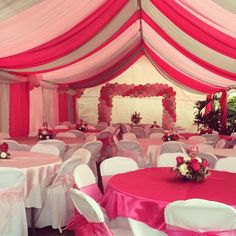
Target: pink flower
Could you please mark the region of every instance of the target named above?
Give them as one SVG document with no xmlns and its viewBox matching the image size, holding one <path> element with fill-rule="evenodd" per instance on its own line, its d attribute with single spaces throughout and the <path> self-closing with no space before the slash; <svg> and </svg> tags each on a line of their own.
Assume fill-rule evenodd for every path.
<svg viewBox="0 0 236 236">
<path fill-rule="evenodd" d="M 178 156 L 176 157 L 177 165 L 180 165 L 184 163 L 184 157 L 180 156 Z"/>
<path fill-rule="evenodd" d="M 202 166 L 206 168 L 210 165 L 209 164 L 207 160 L 203 159 Z"/>
<path fill-rule="evenodd" d="M 9 147 L 7 143 L 2 143 L 1 146 L 1 151 L 4 152 L 8 152 Z"/>
</svg>

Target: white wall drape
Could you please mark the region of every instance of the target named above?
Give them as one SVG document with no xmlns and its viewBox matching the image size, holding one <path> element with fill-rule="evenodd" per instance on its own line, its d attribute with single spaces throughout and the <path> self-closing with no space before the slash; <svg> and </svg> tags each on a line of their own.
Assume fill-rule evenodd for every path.
<svg viewBox="0 0 236 236">
<path fill-rule="evenodd" d="M 0 83 L 0 92 L 1 96 L 0 103 L 0 132 L 4 132 L 9 133 L 9 113 L 10 97 L 10 93 L 9 84 L 5 83 Z"/>
<path fill-rule="evenodd" d="M 42 87 L 37 87 L 39 88 L 34 88 L 34 89 L 30 91 L 30 118 L 29 133 L 31 133 L 37 131 L 39 127 L 41 127 L 43 123 L 43 98 Z"/>
<path fill-rule="evenodd" d="M 203 100 L 207 97 L 205 95 L 186 90 L 186 88 L 181 87 L 163 77 L 153 66 L 145 56 L 142 56 L 135 64 L 115 79 L 109 82 L 112 83 L 121 83 L 131 84 L 162 83 L 167 84 L 172 87 L 176 92 L 176 106 L 177 120 L 176 124 L 184 127 L 192 131 L 196 131 L 196 127 L 192 125 L 194 117 L 194 102 L 197 100 Z M 142 118 L 141 123 L 153 123 L 154 120 L 161 124 L 163 110 L 161 101 L 163 97 L 138 98 L 134 98 L 117 96 L 113 98 L 112 119 L 112 123 L 123 122 L 130 122 L 130 117 L 135 111 L 140 112 Z M 96 123 L 98 111 L 97 108 L 101 85 L 90 89 L 86 89 L 83 96 L 79 99 L 77 99 L 77 110 L 79 118 L 81 118 L 91 123 Z"/>
<path fill-rule="evenodd" d="M 59 116 L 58 101 L 58 92 L 57 88 L 43 88 L 43 121 L 48 122 L 48 125 L 52 127 L 53 127 L 58 124 L 59 120 Z"/>
</svg>

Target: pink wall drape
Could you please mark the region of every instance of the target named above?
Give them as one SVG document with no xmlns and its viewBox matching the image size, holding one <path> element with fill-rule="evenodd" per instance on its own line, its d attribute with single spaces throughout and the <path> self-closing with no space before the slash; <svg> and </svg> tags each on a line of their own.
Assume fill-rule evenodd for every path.
<svg viewBox="0 0 236 236">
<path fill-rule="evenodd" d="M 68 111 L 68 94 L 64 93 L 59 93 L 59 101 L 58 99 L 59 105 L 59 122 L 61 123 L 65 121 L 68 121 L 69 120 Z"/>
<path fill-rule="evenodd" d="M 27 136 L 29 131 L 29 83 L 27 82 L 28 83 L 23 83 L 11 84 L 10 87 L 10 109 L 9 114 L 10 112 L 9 120 L 10 132 L 10 136 L 13 137 Z"/>
</svg>

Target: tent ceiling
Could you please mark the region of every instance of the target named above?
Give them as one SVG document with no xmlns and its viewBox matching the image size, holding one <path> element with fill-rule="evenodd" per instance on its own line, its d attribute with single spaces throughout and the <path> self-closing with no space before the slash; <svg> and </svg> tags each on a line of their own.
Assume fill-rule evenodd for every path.
<svg viewBox="0 0 236 236">
<path fill-rule="evenodd" d="M 28 80 L 33 83 L 46 82 L 65 85 L 71 88 L 90 87 L 103 83 L 113 78 L 121 73 L 144 54 L 161 70 L 177 83 L 204 93 L 209 93 L 236 86 L 236 6 L 235 1 L 231 0 L 222 1 L 218 0 L 178 0 L 174 1 L 156 0 L 96 0 L 92 1 L 88 0 L 23 0 L 19 1 L 11 0 L 1 0 L 0 5 L 0 81 L 24 81 Z"/>
</svg>

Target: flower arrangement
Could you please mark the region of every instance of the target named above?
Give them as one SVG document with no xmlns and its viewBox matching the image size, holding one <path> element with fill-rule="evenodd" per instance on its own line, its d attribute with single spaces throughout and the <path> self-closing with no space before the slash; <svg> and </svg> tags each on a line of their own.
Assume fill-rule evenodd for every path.
<svg viewBox="0 0 236 236">
<path fill-rule="evenodd" d="M 168 132 L 165 132 L 162 138 L 162 139 L 164 142 L 171 141 L 175 141 L 179 140 L 179 138 L 178 134 L 172 132 L 166 131 Z"/>
<path fill-rule="evenodd" d="M 85 132 L 87 129 L 88 131 L 88 125 L 85 121 L 84 123 L 84 120 L 80 119 L 81 120 L 77 123 L 76 124 L 75 128 L 80 131 Z"/>
<path fill-rule="evenodd" d="M 48 126 L 47 122 L 45 122 L 44 121 L 43 126 L 42 130 L 41 127 L 38 131 L 38 138 L 42 140 L 53 139 L 53 130 L 49 129 Z"/>
<path fill-rule="evenodd" d="M 8 152 L 9 148 L 8 144 L 6 143 L 2 143 L 0 146 L 0 159 L 9 159 L 10 157 L 10 153 Z"/>
<path fill-rule="evenodd" d="M 157 123 L 157 121 L 154 121 L 152 125 L 151 124 L 151 128 L 159 128 L 160 127 Z"/>
<path fill-rule="evenodd" d="M 141 119 L 142 119 L 140 115 L 140 113 L 135 112 L 135 113 L 131 115 L 131 122 L 135 124 L 136 124 L 140 123 Z"/>
<path fill-rule="evenodd" d="M 208 127 L 203 127 L 199 129 L 199 131 L 201 135 L 204 134 L 212 134 L 213 130 Z"/>
<path fill-rule="evenodd" d="M 209 176 L 210 174 L 210 172 L 208 168 L 209 164 L 206 159 L 201 158 L 197 157 L 190 157 L 187 159 L 183 159 L 185 158 L 181 156 L 177 156 L 179 157 L 176 157 L 177 164 L 175 168 L 174 166 L 174 170 L 177 174 L 179 176 L 183 177 L 183 178 L 188 180 L 197 181 L 197 182 L 203 180 Z"/>
</svg>

